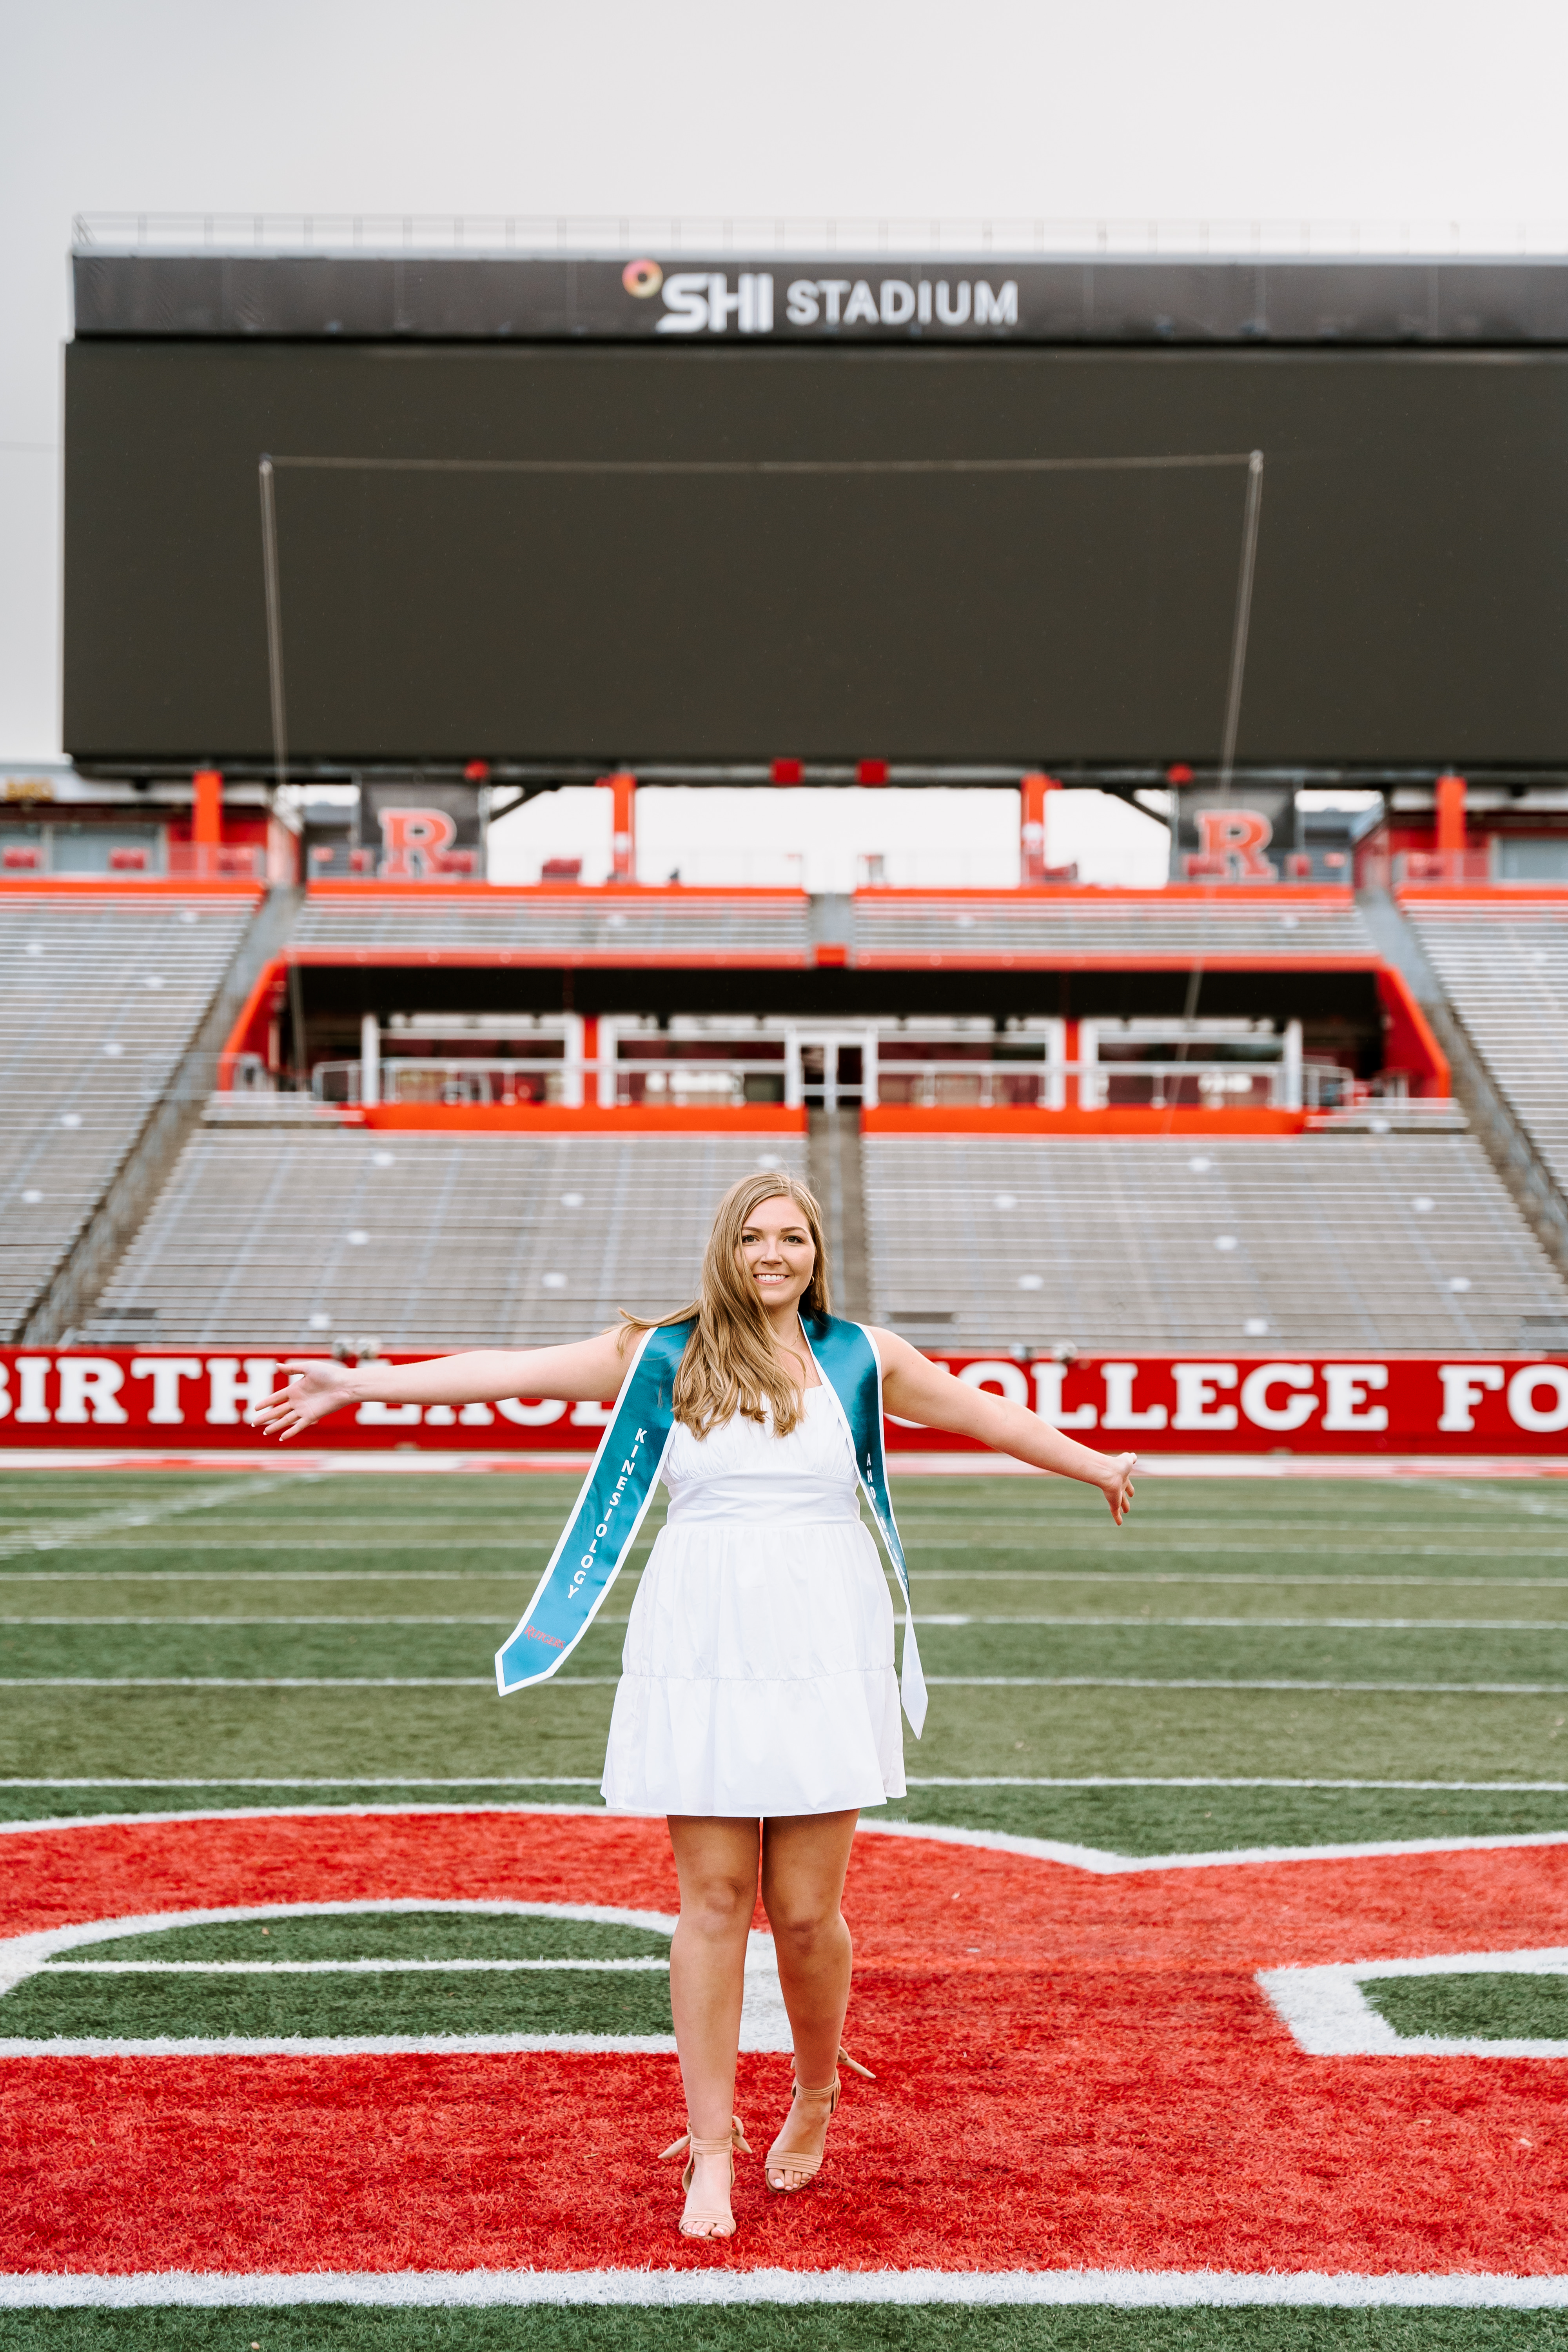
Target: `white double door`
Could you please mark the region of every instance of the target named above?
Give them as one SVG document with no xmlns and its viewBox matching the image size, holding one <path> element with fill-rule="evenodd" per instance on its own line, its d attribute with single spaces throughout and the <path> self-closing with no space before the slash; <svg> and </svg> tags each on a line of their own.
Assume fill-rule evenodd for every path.
<svg viewBox="0 0 1568 2352">
<path fill-rule="evenodd" d="M 792 1107 L 832 1110 L 876 1107 L 878 1099 L 876 1024 L 828 1024 L 793 1023 L 785 1032 L 785 1102 Z"/>
</svg>

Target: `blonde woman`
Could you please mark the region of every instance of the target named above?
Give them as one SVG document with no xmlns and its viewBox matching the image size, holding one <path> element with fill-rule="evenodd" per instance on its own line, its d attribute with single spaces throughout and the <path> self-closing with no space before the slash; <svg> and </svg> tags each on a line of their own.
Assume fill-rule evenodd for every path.
<svg viewBox="0 0 1568 2352">
<path fill-rule="evenodd" d="M 568 1530 L 497 1668 L 503 1691 L 546 1677 L 587 1630 L 661 1476 L 670 1507 L 631 1607 L 602 1788 L 612 1811 L 667 1817 L 681 1895 L 669 1986 L 688 2114 L 686 2200 L 680 2228 L 689 2237 L 729 2236 L 735 2150 L 749 2151 L 732 2109 L 748 1932 L 760 1884 L 793 2035 L 793 2103 L 764 2162 L 769 2189 L 792 2193 L 817 2174 L 837 2099 L 853 1952 L 839 1904 L 858 1811 L 905 1794 L 892 1608 L 875 1543 L 858 1516 L 857 1480 L 864 1486 L 907 1596 L 907 1579 L 881 1477 L 881 1412 L 966 1437 L 1101 1490 L 1119 1526 L 1131 1504 L 1134 1454 L 1104 1455 L 1072 1441 L 1024 1408 L 961 1382 L 896 1335 L 832 1317 L 820 1210 L 805 1185 L 770 1171 L 742 1180 L 721 1202 L 704 1259 L 699 1301 L 659 1325 L 636 1319 L 579 1344 L 532 1350 L 468 1351 L 400 1368 L 301 1361 L 252 1418 L 280 1440 L 297 1435 L 339 1407 L 368 1401 L 447 1405 L 540 1395 L 618 1404 Z M 924 1703 L 912 1625 L 906 1617 L 904 1696 L 918 1733 Z"/>
</svg>

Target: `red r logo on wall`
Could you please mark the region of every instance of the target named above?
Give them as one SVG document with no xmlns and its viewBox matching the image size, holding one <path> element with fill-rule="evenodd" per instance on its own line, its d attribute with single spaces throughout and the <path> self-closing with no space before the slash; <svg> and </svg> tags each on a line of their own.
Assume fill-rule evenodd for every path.
<svg viewBox="0 0 1568 2352">
<path fill-rule="evenodd" d="M 382 809 L 378 814 L 384 844 L 381 878 L 398 879 L 422 878 L 442 869 L 443 855 L 456 839 L 457 827 L 453 819 L 441 810 L 411 806 Z"/>
<path fill-rule="evenodd" d="M 1186 856 L 1184 862 L 1186 877 L 1274 881 L 1279 877 L 1275 865 L 1262 854 L 1272 839 L 1272 821 L 1261 812 L 1238 808 L 1205 808 L 1194 812 L 1202 846 L 1197 854 Z"/>
</svg>

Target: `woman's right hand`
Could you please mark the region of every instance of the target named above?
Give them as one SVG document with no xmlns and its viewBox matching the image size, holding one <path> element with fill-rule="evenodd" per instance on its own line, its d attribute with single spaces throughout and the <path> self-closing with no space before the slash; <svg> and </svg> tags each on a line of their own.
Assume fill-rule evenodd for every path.
<svg viewBox="0 0 1568 2352">
<path fill-rule="evenodd" d="M 281 1369 L 293 1376 L 286 1384 L 253 1408 L 247 1417 L 251 1425 L 282 1441 L 302 1432 L 341 1407 L 357 1402 L 353 1372 L 337 1360 L 286 1360 Z"/>
</svg>

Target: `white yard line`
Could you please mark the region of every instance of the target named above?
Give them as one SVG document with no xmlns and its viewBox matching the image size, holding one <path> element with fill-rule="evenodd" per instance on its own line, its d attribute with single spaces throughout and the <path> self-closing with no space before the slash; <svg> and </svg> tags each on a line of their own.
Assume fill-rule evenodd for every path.
<svg viewBox="0 0 1568 2352">
<path fill-rule="evenodd" d="M 247 2059 L 276 2056 L 320 2059 L 416 2055 L 451 2056 L 541 2053 L 676 2055 L 674 2035 L 563 2034 L 321 2035 L 132 2037 L 58 2036 L 35 2040 L 0 2037 L 0 2060 L 134 2059 L 232 2057 Z"/>
<path fill-rule="evenodd" d="M 1568 1456 L 1540 1454 L 1183 1454 L 1149 1451 L 1141 1459 L 1140 1475 L 1151 1479 L 1366 1480 L 1447 1486 L 1451 1482 L 1532 1480 L 1568 1475 Z M 556 1452 L 479 1452 L 414 1447 L 342 1452 L 328 1451 L 269 1455 L 282 1476 L 495 1475 L 583 1475 L 589 1458 L 587 1448 Z M 195 1446 L 184 1451 L 99 1447 L 6 1447 L 0 1454 L 0 1475 L 5 1471 L 196 1473 L 254 1471 L 259 1450 Z M 1011 1457 L 987 1453 L 894 1452 L 889 1465 L 893 1478 L 1037 1479 L 1043 1484 L 1045 1475 Z"/>
<path fill-rule="evenodd" d="M 1422 1683 L 1404 1681 L 1351 1681 L 1281 1678 L 1085 1676 L 949 1676 L 929 1674 L 924 1677 L 929 1687 L 1131 1688 L 1184 1690 L 1284 1691 L 1436 1695 L 1568 1696 L 1568 1685 L 1510 1683 Z"/>
<path fill-rule="evenodd" d="M 1500 1851 L 1568 1845 L 1568 1831 L 1376 1841 L 1301 1846 L 1279 1845 L 1148 1856 L 1126 1856 L 1069 1842 L 910 1822 L 872 1819 L 863 1815 L 858 1824 L 858 1834 L 913 1837 L 933 1842 L 1016 1853 L 1102 1875 L 1296 1863 L 1307 1864 L 1353 1860 L 1394 1859 L 1419 1854 Z"/>
<path fill-rule="evenodd" d="M 49 1976 L 62 1965 L 62 1955 L 131 1937 L 232 1924 L 288 1924 L 300 1919 L 390 1917 L 435 1913 L 461 1918 L 529 1918 L 632 1927 L 668 1937 L 678 1924 L 670 1915 L 595 1905 L 554 1904 L 493 1898 L 396 1897 L 181 1909 L 82 1923 L 0 1939 L 0 1997 Z M 0 2038 L 0 2059 L 299 2055 L 326 2057 L 417 2054 L 500 2054 L 529 2052 L 675 2053 L 673 2035 L 434 2033 L 420 2035 L 16 2036 Z M 793 2045 L 771 1936 L 752 1929 L 746 1946 L 740 2048 L 748 2053 L 789 2052 Z M 266 1972 L 315 1973 L 311 1965 L 263 1962 Z M 160 1963 L 158 1972 L 186 1972 L 180 1963 Z M 121 1963 L 114 1973 L 143 1972 Z"/>
<path fill-rule="evenodd" d="M 1367 2001 L 1363 1986 L 1379 1979 L 1479 1974 L 1568 1975 L 1568 1947 L 1456 1954 L 1309 1967 L 1289 1967 L 1258 1971 L 1256 1980 L 1301 2049 L 1314 2056 L 1449 2057 L 1538 2060 L 1568 2059 L 1568 2039 L 1403 2035 Z"/>
<path fill-rule="evenodd" d="M 1085 2270 L 873 2270 L 744 2268 L 729 2262 L 722 2267 L 658 2271 L 650 2268 L 440 2272 L 132 2273 L 34 2272 L 0 2274 L 0 2308 L 208 2307 L 234 2309 L 345 2305 L 409 2308 L 629 2305 L 638 2306 L 895 2305 L 1104 2306 L 1139 2309 L 1194 2309 L 1209 2307 L 1543 2309 L 1568 2308 L 1568 2276 L 1549 2273 L 1267 2272 Z"/>
<path fill-rule="evenodd" d="M 210 1570 L 0 1570 L 0 1585 L 13 1583 L 58 1582 L 79 1586 L 100 1582 L 220 1583 L 230 1589 L 237 1581 L 247 1586 L 278 1583 L 467 1583 L 476 1581 L 524 1582 L 537 1571 L 531 1563 L 510 1570 L 478 1571 L 454 1570 L 321 1570 L 245 1571 L 220 1567 Z M 622 1573 L 634 1577 L 641 1569 L 629 1567 Z M 345 1549 L 363 1550 L 364 1546 L 352 1546 Z M 1541 1580 L 1555 1583 L 1564 1580 Z"/>
<path fill-rule="evenodd" d="M 1382 1840 L 1297 1846 L 1278 1845 L 1135 1857 L 1061 1840 L 900 1820 L 879 1820 L 862 1813 L 857 1833 L 903 1837 L 1018 1854 L 1101 1875 L 1185 1869 L 1404 1857 L 1421 1854 L 1517 1850 L 1568 1845 L 1568 1830 Z M 284 1804 L 83 1814 L 0 1822 L 0 1835 L 89 1832 L 105 1828 L 188 1825 L 209 1821 L 448 1816 L 452 1813 L 575 1815 L 601 1820 L 623 1820 L 601 1806 L 528 1801 L 431 1802 L 367 1801 L 350 1805 Z M 369 1905 L 294 1906 L 298 1909 L 363 1909 Z M 400 1907 L 434 1908 L 439 1905 L 410 1903 Z M 138 1932 L 133 1921 L 115 1932 Z"/>
<path fill-rule="evenodd" d="M 226 1689 L 446 1687 L 494 1689 L 494 1675 L 473 1676 L 89 1676 L 80 1675 L 0 1676 L 0 1688 L 221 1688 Z M 554 1676 L 556 1685 L 614 1686 L 621 1677 L 572 1675 Z"/>
<path fill-rule="evenodd" d="M 254 1976 L 430 1972 L 668 1972 L 668 1958 L 648 1957 L 623 1958 L 516 1959 L 507 1958 L 374 1958 L 295 1960 L 140 1960 L 52 1961 L 47 1964 L 47 1979 L 61 1975 L 109 1976 L 241 1975 Z"/>
<path fill-rule="evenodd" d="M 1568 1780 L 1451 1780 L 1260 1776 L 908 1776 L 909 1788 L 1177 1789 L 1382 1790 L 1385 1791 L 1568 1793 Z M 180 1778 L 0 1778 L 0 1790 L 190 1789 L 194 1790 L 405 1789 L 466 1790 L 479 1789 L 598 1788 L 597 1777 L 530 1775 L 426 1778 L 333 1776 Z"/>
<path fill-rule="evenodd" d="M 0 1789 L 188 1788 L 193 1789 L 363 1788 L 366 1789 L 409 1788 L 462 1790 L 477 1788 L 599 1787 L 599 1779 L 587 1776 L 517 1775 L 498 1777 L 421 1778 L 335 1776 L 257 1779 L 243 1776 L 194 1779 L 182 1778 L 92 1779 L 72 1778 L 0 1778 Z"/>
<path fill-rule="evenodd" d="M 247 1553 L 361 1553 L 387 1546 L 401 1550 L 419 1549 L 421 1538 L 410 1535 L 406 1520 L 395 1528 L 371 1529 L 347 1538 L 321 1538 L 307 1534 L 277 1538 L 247 1537 L 232 1544 L 205 1538 L 195 1541 L 182 1532 L 177 1539 L 158 1546 L 108 1542 L 101 1549 L 133 1555 L 143 1552 L 149 1557 L 200 1555 L 208 1551 L 226 1553 L 231 1549 Z M 559 1528 L 509 1528 L 505 1534 L 474 1536 L 464 1531 L 459 1521 L 455 1538 L 450 1524 L 431 1530 L 426 1540 L 433 1550 L 493 1551 L 514 1555 L 531 1549 L 546 1557 Z M 484 1573 L 500 1575 L 508 1572 L 499 1568 L 492 1571 L 424 1570 L 380 1570 L 388 1577 L 421 1578 Z M 653 1538 L 638 1538 L 635 1549 L 644 1551 L 651 1549 Z M 337 1572 L 324 1570 L 302 1572 L 328 1575 Z M 191 1573 L 223 1574 L 222 1569 Z"/>
<path fill-rule="evenodd" d="M 1025 1626 L 1058 1629 L 1184 1629 L 1269 1631 L 1378 1630 L 1407 1632 L 1496 1631 L 1568 1633 L 1568 1624 L 1562 1621 L 1504 1621 L 1328 1618 L 1120 1616 L 974 1615 L 969 1614 L 916 1615 L 917 1626 Z M 278 1623 L 330 1622 L 326 1620 L 178 1620 L 0 1619 L 0 1623 L 137 1623 L 142 1624 L 233 1622 Z M 421 1622 L 382 1620 L 339 1621 L 346 1623 Z M 428 1620 L 430 1623 L 481 1621 Z"/>
<path fill-rule="evenodd" d="M 1288 1591 L 1297 1587 L 1322 1588 L 1460 1591 L 1550 1590 L 1568 1592 L 1568 1576 L 1532 1578 L 1487 1578 L 1323 1575 L 1291 1574 L 1287 1576 L 1227 1572 L 1211 1575 L 1184 1572 L 1168 1575 L 1153 1571 L 1003 1570 L 963 1570 L 910 1571 L 910 1580 L 944 1582 L 993 1581 L 1109 1585 L 1114 1587 L 1241 1587 Z"/>
<path fill-rule="evenodd" d="M 1568 1793 L 1568 1781 L 1455 1781 L 1270 1777 L 1225 1778 L 1203 1776 L 1160 1777 L 1085 1776 L 1072 1778 L 1007 1776 L 907 1776 L 908 1788 L 969 1787 L 1173 1789 L 1176 1788 L 1236 1790 L 1280 1789 L 1461 1792 L 1509 1792 Z M 161 1785 L 139 1782 L 135 1786 Z"/>
<path fill-rule="evenodd" d="M 1169 1629 L 1267 1631 L 1379 1630 L 1407 1632 L 1500 1631 L 1568 1634 L 1568 1621 L 1240 1617 L 1031 1615 L 985 1615 L 944 1613 L 916 1615 L 916 1625 L 935 1627 L 1015 1626 L 1068 1630 L 1117 1630 Z M 304 1629 L 308 1628 L 462 1627 L 507 1631 L 510 1620 L 469 1615 L 301 1616 L 85 1616 L 55 1617 L 0 1615 L 0 1627 L 97 1628 Z M 626 1619 L 601 1617 L 597 1623 L 624 1624 Z"/>
<path fill-rule="evenodd" d="M 1568 1696 L 1568 1684 L 1353 1681 L 1285 1678 L 1164 1677 L 1070 1675 L 928 1675 L 924 1678 L 929 1687 L 979 1687 L 1277 1691 L 1428 1695 L 1465 1695 Z M 493 1687 L 493 1676 L 376 1676 L 24 1675 L 0 1677 L 0 1689 L 92 1688 L 184 1688 L 265 1689 L 297 1688 Z M 560 1675 L 554 1677 L 554 1687 L 616 1687 L 620 1675 Z"/>
<path fill-rule="evenodd" d="M 1478 1528 L 1469 1542 L 1424 1540 L 1395 1544 L 1383 1539 L 1285 1543 L 1273 1539 L 1265 1530 L 1250 1538 L 1232 1542 L 1207 1540 L 1188 1542 L 1163 1538 L 1148 1529 L 1125 1541 L 1120 1533 L 1113 1538 L 1118 1558 L 1163 1557 L 1272 1557 L 1401 1559 L 1409 1558 L 1472 1559 L 1489 1538 L 1489 1531 Z M 1017 1541 L 1004 1541 L 955 1528 L 949 1541 L 935 1540 L 937 1531 L 919 1528 L 905 1549 L 913 1555 L 948 1551 L 1046 1551 L 1070 1556 L 1079 1547 L 1059 1539 L 1037 1524 L 1020 1527 Z M 1516 1556 L 1549 1559 L 1568 1558 L 1563 1549 L 1540 1548 Z M 1111 1539 L 1109 1536 L 1103 1541 L 1080 1546 L 1087 1554 L 1102 1556 Z M 1126 1576 L 1135 1570 L 1100 1571 Z M 1276 1580 L 1260 1575 L 1254 1581 Z"/>
<path fill-rule="evenodd" d="M 13 1528 L 0 1534 L 0 1559 L 93 1544 L 106 1534 L 153 1525 L 192 1513 L 227 1507 L 275 1490 L 285 1482 L 274 1475 L 254 1476 L 241 1484 L 206 1487 L 161 1500 L 151 1499 L 76 1519 L 63 1519 L 24 1528 Z"/>
</svg>

